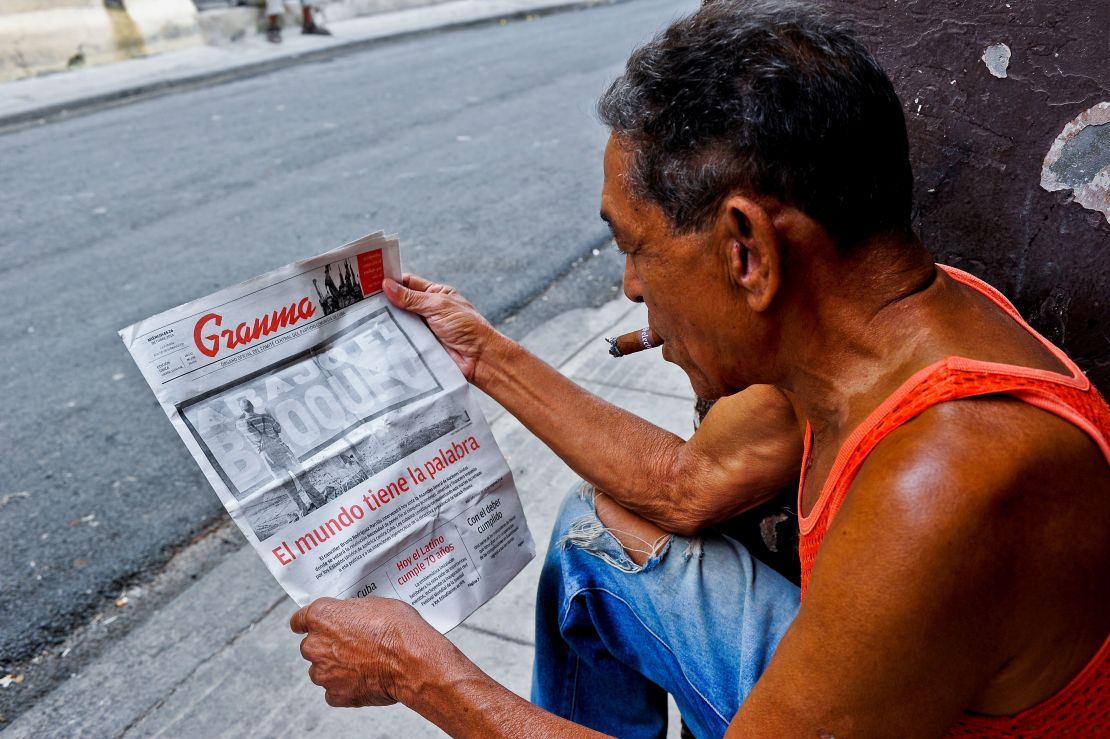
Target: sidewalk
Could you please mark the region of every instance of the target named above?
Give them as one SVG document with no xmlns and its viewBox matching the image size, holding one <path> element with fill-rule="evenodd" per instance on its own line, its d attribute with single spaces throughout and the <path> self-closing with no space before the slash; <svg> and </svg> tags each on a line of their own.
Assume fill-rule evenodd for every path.
<svg viewBox="0 0 1110 739">
<path fill-rule="evenodd" d="M 183 88 L 196 87 L 256 75 L 301 62 L 318 60 L 395 39 L 501 20 L 516 20 L 563 11 L 617 3 L 625 0 L 452 0 L 437 4 L 349 19 L 329 24 L 333 37 L 303 36 L 291 30 L 280 45 L 270 44 L 260 34 L 231 45 L 199 47 L 0 84 L 0 130 L 46 121 Z"/>
<path fill-rule="evenodd" d="M 435 727 L 404 707 L 351 710 L 331 708 L 324 703 L 321 690 L 309 682 L 296 637 L 286 626 L 294 607 L 251 548 L 243 546 L 12 723 L 4 737 L 44 737 L 86 735 L 105 737 L 166 735 L 173 737 L 308 736 L 424 737 L 442 735 Z M 511 416 L 486 397 L 484 404 L 495 436 L 510 463 L 538 549 L 537 556 L 506 589 L 448 636 L 484 670 L 518 694 L 528 696 L 532 668 L 534 591 L 557 508 L 577 477 Z M 646 308 L 619 299 L 600 308 L 569 311 L 540 326 L 523 340 L 525 346 L 595 393 L 682 436 L 692 432 L 693 395 L 684 373 L 652 351 L 618 360 L 609 357 L 603 338 L 645 326 Z M 677 737 L 677 718 L 669 734 Z"/>
</svg>

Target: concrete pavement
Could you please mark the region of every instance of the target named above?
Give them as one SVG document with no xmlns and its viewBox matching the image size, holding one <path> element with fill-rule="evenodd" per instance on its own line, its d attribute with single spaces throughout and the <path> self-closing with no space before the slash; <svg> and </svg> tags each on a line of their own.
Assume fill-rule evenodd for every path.
<svg viewBox="0 0 1110 739">
<path fill-rule="evenodd" d="M 308 678 L 287 620 L 295 609 L 250 547 L 242 546 L 166 604 L 145 615 L 131 631 L 121 634 L 111 647 L 16 719 L 3 734 L 8 738 L 92 735 L 100 737 L 342 736 L 396 737 L 441 735 L 435 727 L 404 707 L 353 710 L 329 708 Z M 511 465 L 539 554 L 507 588 L 450 634 L 450 638 L 490 675 L 521 695 L 528 696 L 532 663 L 534 590 L 550 530 L 562 497 L 576 479 L 574 473 L 490 398 L 482 400 L 494 433 Z M 544 323 L 523 339 L 524 345 L 582 385 L 610 401 L 685 437 L 692 431 L 693 394 L 684 374 L 653 351 L 614 361 L 601 338 L 645 326 L 646 310 L 621 298 L 596 309 L 574 309 Z M 111 629 L 113 624 L 102 620 L 91 628 Z M 677 721 L 672 719 L 671 734 L 677 737 Z"/>
<path fill-rule="evenodd" d="M 12 81 L 0 86 L 0 131 L 47 121 L 168 92 L 266 73 L 292 64 L 328 58 L 342 51 L 352 51 L 390 40 L 491 22 L 533 17 L 563 11 L 617 3 L 625 0 L 451 0 L 431 5 L 348 19 L 329 24 L 333 37 L 303 36 L 290 28 L 281 45 L 270 44 L 261 36 L 253 36 L 232 45 L 200 46 L 57 74 Z"/>
</svg>

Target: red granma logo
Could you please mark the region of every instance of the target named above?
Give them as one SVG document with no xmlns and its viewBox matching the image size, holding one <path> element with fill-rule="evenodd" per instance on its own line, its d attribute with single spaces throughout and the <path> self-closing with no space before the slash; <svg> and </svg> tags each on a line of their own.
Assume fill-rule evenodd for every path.
<svg viewBox="0 0 1110 739">
<path fill-rule="evenodd" d="M 251 324 L 244 322 L 240 323 L 233 329 L 224 329 L 211 333 L 205 334 L 206 330 L 220 329 L 224 317 L 217 313 L 208 313 L 200 318 L 194 327 L 194 341 L 200 352 L 209 357 L 216 357 L 222 348 L 231 349 L 248 344 L 262 337 L 267 336 L 281 329 L 312 317 L 316 311 L 316 306 L 307 296 L 297 302 L 256 319 Z"/>
</svg>

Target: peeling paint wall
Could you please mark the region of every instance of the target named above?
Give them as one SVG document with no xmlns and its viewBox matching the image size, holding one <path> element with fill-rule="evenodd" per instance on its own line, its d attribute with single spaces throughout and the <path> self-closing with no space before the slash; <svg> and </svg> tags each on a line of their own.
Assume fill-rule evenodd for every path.
<svg viewBox="0 0 1110 739">
<path fill-rule="evenodd" d="M 1008 67 L 1011 56 L 1011 51 L 1005 43 L 994 44 L 986 48 L 981 58 L 991 74 L 998 78 L 1006 78 L 1008 75 Z"/>
<path fill-rule="evenodd" d="M 1110 2 L 1103 0 L 976 2 L 948 0 L 829 0 L 828 5 L 853 19 L 893 80 L 906 110 L 915 174 L 915 227 L 940 261 L 969 271 L 1000 287 L 1037 329 L 1067 350 L 1106 396 L 1110 388 L 1110 132 Z"/>
<path fill-rule="evenodd" d="M 1079 115 L 1065 126 L 1053 143 L 1042 164 L 1041 185 L 1047 191 L 1071 190 L 1073 201 L 1086 208 L 1102 213 L 1110 224 L 1110 102 L 1102 102 Z"/>
</svg>

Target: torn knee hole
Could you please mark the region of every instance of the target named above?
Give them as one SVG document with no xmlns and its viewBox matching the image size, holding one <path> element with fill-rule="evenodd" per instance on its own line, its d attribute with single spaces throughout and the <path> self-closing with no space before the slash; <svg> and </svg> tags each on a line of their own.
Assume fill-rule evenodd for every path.
<svg viewBox="0 0 1110 739">
<path fill-rule="evenodd" d="M 694 536 L 689 539 L 683 553 L 683 558 L 687 560 L 692 559 L 702 560 L 703 554 L 703 539 L 699 536 Z"/>
<path fill-rule="evenodd" d="M 646 562 L 661 555 L 670 539 L 670 534 L 662 534 L 653 541 L 646 540 L 635 533 L 605 526 L 596 515 L 585 515 L 576 520 L 558 542 L 559 547 L 574 546 L 600 558 L 612 566 L 625 572 L 634 573 L 642 570 Z"/>
</svg>

